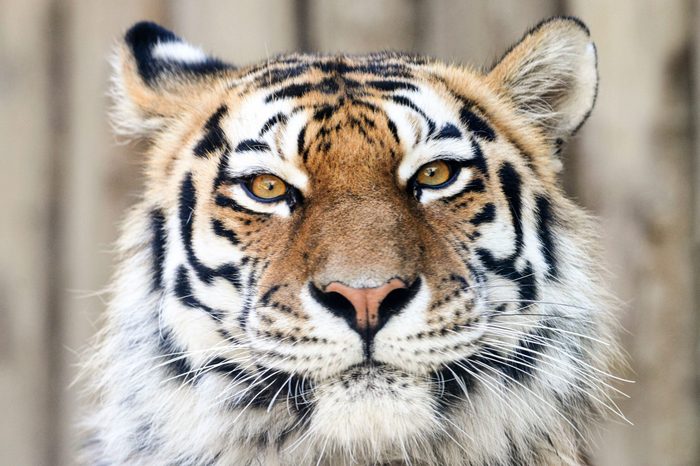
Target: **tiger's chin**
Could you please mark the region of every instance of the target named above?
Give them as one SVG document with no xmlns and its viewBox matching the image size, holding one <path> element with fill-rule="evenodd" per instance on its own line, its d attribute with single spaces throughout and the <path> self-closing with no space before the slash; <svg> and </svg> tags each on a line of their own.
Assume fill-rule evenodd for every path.
<svg viewBox="0 0 700 466">
<path fill-rule="evenodd" d="M 364 365 L 348 370 L 336 379 L 318 388 L 312 425 L 312 429 L 337 447 L 351 451 L 366 451 L 378 453 L 395 450 L 404 444 L 428 437 L 437 423 L 434 407 L 434 400 L 430 393 L 428 383 L 414 376 L 398 372 L 382 366 L 374 367 Z"/>
</svg>

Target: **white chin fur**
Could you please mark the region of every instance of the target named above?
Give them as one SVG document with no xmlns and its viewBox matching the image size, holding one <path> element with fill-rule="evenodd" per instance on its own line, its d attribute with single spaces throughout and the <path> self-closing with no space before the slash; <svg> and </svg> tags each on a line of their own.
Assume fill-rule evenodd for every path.
<svg viewBox="0 0 700 466">
<path fill-rule="evenodd" d="M 311 429 L 331 444 L 342 449 L 356 450 L 360 444 L 369 452 L 390 451 L 415 439 L 429 435 L 438 421 L 435 417 L 428 385 L 406 375 L 388 373 L 370 368 L 362 368 L 318 390 L 314 414 Z"/>
</svg>

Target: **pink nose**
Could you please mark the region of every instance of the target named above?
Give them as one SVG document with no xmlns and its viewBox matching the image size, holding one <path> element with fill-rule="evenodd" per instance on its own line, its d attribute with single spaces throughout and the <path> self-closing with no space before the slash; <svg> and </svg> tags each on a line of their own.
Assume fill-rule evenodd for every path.
<svg viewBox="0 0 700 466">
<path fill-rule="evenodd" d="M 358 329 L 363 330 L 374 329 L 379 326 L 379 308 L 383 300 L 394 290 L 403 288 L 407 288 L 406 284 L 402 281 L 396 278 L 383 285 L 373 288 L 353 288 L 338 282 L 333 282 L 326 286 L 325 292 L 330 293 L 338 293 L 348 300 L 352 305 L 355 311 L 355 319 Z"/>
</svg>

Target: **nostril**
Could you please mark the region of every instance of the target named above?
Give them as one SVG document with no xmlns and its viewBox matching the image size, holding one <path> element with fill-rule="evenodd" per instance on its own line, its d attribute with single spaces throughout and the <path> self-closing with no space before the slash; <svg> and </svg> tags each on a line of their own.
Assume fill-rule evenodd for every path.
<svg viewBox="0 0 700 466">
<path fill-rule="evenodd" d="M 354 313 L 354 307 L 352 303 L 345 297 L 341 294 L 337 292 L 323 292 L 323 304 L 328 307 L 334 309 L 344 313 Z"/>
<path fill-rule="evenodd" d="M 381 303 L 379 309 L 380 313 L 389 312 L 393 310 L 400 309 L 404 307 L 408 300 L 410 300 L 410 290 L 403 288 L 405 289 L 397 289 L 390 292 L 384 299 Z"/>
<path fill-rule="evenodd" d="M 403 310 L 414 298 L 420 287 L 420 276 L 407 288 L 398 288 L 391 291 L 381 302 L 379 306 L 379 316 L 380 318 L 379 327 L 383 326 L 390 318 Z"/>
<path fill-rule="evenodd" d="M 351 326 L 354 326 L 355 320 L 355 310 L 353 304 L 344 296 L 340 293 L 336 292 L 325 292 L 321 290 L 313 284 L 311 282 L 309 286 L 312 297 L 324 307 L 336 315 L 348 321 Z"/>
</svg>

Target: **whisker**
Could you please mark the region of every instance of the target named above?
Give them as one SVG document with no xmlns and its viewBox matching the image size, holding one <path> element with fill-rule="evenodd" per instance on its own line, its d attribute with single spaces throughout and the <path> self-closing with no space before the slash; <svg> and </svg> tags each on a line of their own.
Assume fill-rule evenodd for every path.
<svg viewBox="0 0 700 466">
<path fill-rule="evenodd" d="M 514 299 L 510 300 L 506 299 L 500 300 L 484 300 L 484 303 L 488 304 L 507 303 L 518 303 L 541 304 L 555 306 L 559 306 L 573 308 L 586 311 L 593 312 L 596 310 L 593 308 L 587 307 L 570 303 L 565 303 L 559 302 L 538 300 L 518 299 Z"/>
<path fill-rule="evenodd" d="M 623 414 L 617 406 L 613 402 L 614 408 L 598 398 L 593 394 L 572 382 L 558 375 L 552 373 L 539 366 L 518 361 L 519 364 L 539 372 L 547 376 L 552 377 L 563 382 L 575 390 L 587 395 L 596 401 L 622 419 L 631 424 L 627 418 Z M 501 355 L 486 350 L 479 353 L 487 359 L 503 364 L 519 372 L 528 373 L 520 367 L 511 364 L 511 360 Z"/>
<path fill-rule="evenodd" d="M 539 325 L 536 323 L 522 321 L 524 322 L 513 323 L 509 323 L 509 325 L 519 325 L 528 326 L 529 329 L 541 329 L 559 333 L 569 335 L 588 340 L 596 342 L 609 347 L 612 343 L 591 336 L 568 330 L 557 327 Z M 499 328 L 494 323 L 489 323 L 489 328 Z"/>
<path fill-rule="evenodd" d="M 452 442 L 466 454 L 469 455 L 470 453 L 447 431 L 447 429 L 438 422 L 435 422 L 435 424 Z M 453 422 L 448 420 L 445 416 L 440 413 L 436 411 L 435 413 L 441 420 L 446 421 L 453 426 L 456 426 Z M 473 439 L 461 429 L 458 429 L 468 438 Z"/>
<path fill-rule="evenodd" d="M 571 368 L 582 377 L 584 377 L 592 383 L 599 383 L 625 397 L 629 398 L 630 396 L 613 386 L 605 382 L 604 380 L 596 378 L 592 373 L 586 372 L 581 368 L 575 366 Z M 518 351 L 525 351 L 543 358 L 549 359 L 551 361 L 542 361 L 542 362 L 551 366 L 552 367 L 556 367 L 556 363 L 561 362 L 554 357 L 544 352 L 540 352 L 524 347 L 519 347 Z M 505 351 L 513 350 L 497 340 L 485 339 L 490 345 L 497 347 Z M 566 355 L 574 362 L 578 362 L 575 358 L 568 354 Z"/>
<path fill-rule="evenodd" d="M 557 408 L 535 392 L 523 384 L 512 377 L 508 375 L 501 372 L 502 373 L 497 373 L 499 376 L 504 377 L 519 386 L 523 389 L 531 394 L 536 398 L 549 407 L 557 414 L 568 424 L 572 427 L 572 428 L 581 438 L 585 438 L 578 428 L 562 413 Z M 472 363 L 478 364 L 491 371 L 496 372 L 496 369 L 492 368 L 485 364 L 475 360 L 474 361 L 469 361 L 470 365 Z"/>
<path fill-rule="evenodd" d="M 532 416 L 538 416 L 527 403 L 510 389 L 500 384 L 494 379 L 493 384 L 485 379 L 488 375 L 476 370 L 471 370 L 459 361 L 455 361 L 455 363 L 466 372 L 481 382 L 492 393 L 501 401 L 502 405 L 509 409 L 515 416 L 523 419 L 522 413 L 518 413 L 515 409 L 502 394 L 498 393 L 501 388 L 511 392 L 513 396 L 521 401 L 531 412 Z M 442 351 L 441 353 L 446 356 L 450 353 L 455 353 L 451 351 L 446 352 Z"/>
<path fill-rule="evenodd" d="M 494 325 L 490 325 L 490 330 L 497 330 L 497 332 L 491 332 L 496 335 L 500 332 L 506 332 L 505 335 L 511 337 L 530 338 L 530 341 L 536 342 L 554 350 L 561 351 L 561 347 L 547 342 L 560 343 L 559 341 L 551 338 L 540 335 L 535 336 L 520 332 L 518 332 L 513 329 L 505 327 L 501 327 Z M 567 354 L 571 359 L 593 370 L 613 379 L 627 383 L 636 383 L 632 380 L 628 380 L 607 372 L 590 364 L 583 360 L 571 354 Z"/>
</svg>

